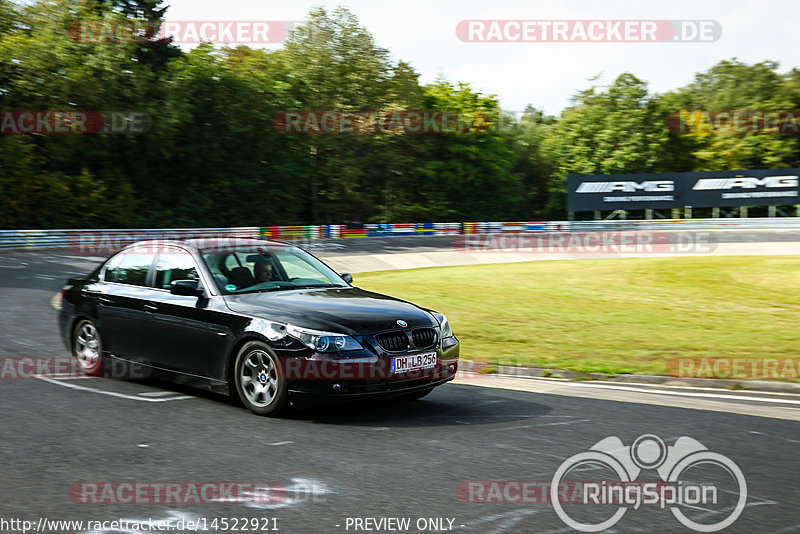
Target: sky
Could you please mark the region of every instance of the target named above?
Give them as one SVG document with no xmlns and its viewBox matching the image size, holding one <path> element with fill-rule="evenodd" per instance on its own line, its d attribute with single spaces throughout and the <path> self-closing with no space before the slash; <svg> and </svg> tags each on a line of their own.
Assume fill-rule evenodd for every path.
<svg viewBox="0 0 800 534">
<path fill-rule="evenodd" d="M 281 0 L 167 0 L 167 20 L 196 21 L 302 21 L 313 6 L 347 7 L 374 36 L 378 45 L 389 50 L 393 59 L 409 62 L 419 74 L 422 83 L 430 83 L 440 75 L 452 82 L 468 82 L 475 91 L 497 95 L 503 110 L 522 111 L 528 103 L 554 116 L 569 104 L 570 96 L 593 85 L 608 85 L 622 72 L 631 72 L 648 83 L 651 92 L 665 92 L 690 83 L 696 73 L 705 71 L 721 60 L 735 58 L 748 63 L 771 60 L 779 63 L 781 73 L 800 66 L 800 1 L 794 0 L 488 0 Z M 456 27 L 461 20 L 575 20 L 714 20 L 721 26 L 721 36 L 714 42 L 642 42 L 624 43 L 602 42 L 462 42 L 456 34 Z"/>
</svg>

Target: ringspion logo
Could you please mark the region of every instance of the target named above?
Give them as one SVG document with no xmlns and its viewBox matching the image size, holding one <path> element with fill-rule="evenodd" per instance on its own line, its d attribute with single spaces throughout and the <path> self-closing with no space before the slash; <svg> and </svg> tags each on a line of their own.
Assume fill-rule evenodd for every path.
<svg viewBox="0 0 800 534">
<path fill-rule="evenodd" d="M 682 525 L 697 532 L 716 532 L 728 527 L 736 521 L 743 511 L 747 500 L 747 484 L 743 473 L 737 464 L 724 455 L 711 451 L 697 440 L 686 436 L 678 437 L 673 446 L 667 446 L 661 438 L 652 434 L 640 435 L 630 446 L 625 446 L 620 438 L 613 436 L 599 441 L 587 451 L 576 454 L 564 461 L 555 472 L 550 487 L 550 502 L 559 518 L 569 527 L 582 532 L 598 532 L 614 527 L 630 509 L 637 510 L 644 505 L 654 505 L 663 509 L 667 508 Z M 613 479 L 606 481 L 569 481 L 573 485 L 580 485 L 580 505 L 597 505 L 606 510 L 612 504 L 617 508 L 607 519 L 579 519 L 575 507 L 569 513 L 558 492 L 570 473 L 592 469 L 601 467 L 613 473 Z M 662 483 L 628 484 L 636 481 L 643 471 L 656 471 Z M 715 511 L 713 517 L 722 517 L 712 523 L 701 521 L 709 510 Z M 730 483 L 737 488 L 733 492 L 720 488 L 720 483 Z M 714 476 L 716 483 L 700 483 L 698 478 Z M 735 503 L 721 502 L 727 495 L 735 495 Z M 712 469 L 713 475 L 708 475 L 708 469 Z"/>
</svg>

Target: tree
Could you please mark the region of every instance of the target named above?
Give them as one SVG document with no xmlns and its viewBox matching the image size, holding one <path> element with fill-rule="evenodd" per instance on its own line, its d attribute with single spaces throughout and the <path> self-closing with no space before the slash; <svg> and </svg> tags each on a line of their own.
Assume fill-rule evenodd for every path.
<svg viewBox="0 0 800 534">
<path fill-rule="evenodd" d="M 669 138 L 664 112 L 658 107 L 658 99 L 649 96 L 646 83 L 628 72 L 619 76 L 612 85 L 604 90 L 592 87 L 577 94 L 545 140 L 546 150 L 550 153 L 553 164 L 548 203 L 548 213 L 552 216 L 563 213 L 566 174 L 597 174 L 658 172 L 672 170 L 665 167 L 667 142 Z"/>
<path fill-rule="evenodd" d="M 303 111 L 380 111 L 388 109 L 403 109 L 419 100 L 420 92 L 415 72 L 406 64 L 392 64 L 387 51 L 377 46 L 372 36 L 347 9 L 339 8 L 330 13 L 322 8 L 314 8 L 308 18 L 308 22 L 295 29 L 283 49 L 277 52 L 280 61 L 286 66 L 285 81 L 290 86 L 289 92 Z M 307 199 L 306 219 L 316 223 L 332 223 L 350 220 L 373 220 L 385 212 L 385 182 L 393 170 L 403 172 L 408 166 L 402 142 L 377 134 L 355 133 L 339 135 L 299 134 L 293 145 L 295 152 L 306 161 L 307 194 L 301 194 L 302 199 Z"/>
<path fill-rule="evenodd" d="M 782 77 L 777 71 L 777 63 L 766 61 L 751 66 L 734 59 L 729 61 L 722 61 L 707 71 L 696 75 L 694 83 L 664 96 L 664 108 L 673 113 L 689 111 L 712 112 L 778 111 L 797 110 L 799 103 L 796 71 Z M 694 161 L 692 170 L 724 170 L 789 167 L 798 165 L 798 145 L 796 136 L 757 131 L 721 133 L 701 124 L 697 131 L 685 133 L 678 147 L 680 152 L 691 155 Z"/>
<path fill-rule="evenodd" d="M 505 137 L 508 147 L 515 155 L 515 161 L 512 167 L 512 171 L 522 183 L 525 193 L 525 202 L 524 211 L 526 218 L 541 218 L 545 216 L 548 196 L 548 184 L 550 173 L 550 156 L 545 147 L 545 140 L 558 120 L 554 117 L 546 116 L 541 110 L 528 106 L 521 117 L 508 117 L 503 122 L 509 126 L 505 132 Z"/>
<path fill-rule="evenodd" d="M 484 131 L 474 131 L 467 133 L 445 133 L 428 135 L 426 141 L 429 147 L 426 158 L 417 169 L 423 179 L 419 186 L 420 194 L 429 211 L 429 218 L 437 220 L 494 220 L 520 217 L 523 213 L 523 192 L 520 179 L 512 173 L 514 155 L 503 140 L 503 132 L 495 128 L 489 128 Z M 500 112 L 498 100 L 494 95 L 483 95 L 472 90 L 468 84 L 461 83 L 456 86 L 442 79 L 426 87 L 426 109 L 455 112 L 478 118 L 483 115 L 497 119 Z"/>
</svg>

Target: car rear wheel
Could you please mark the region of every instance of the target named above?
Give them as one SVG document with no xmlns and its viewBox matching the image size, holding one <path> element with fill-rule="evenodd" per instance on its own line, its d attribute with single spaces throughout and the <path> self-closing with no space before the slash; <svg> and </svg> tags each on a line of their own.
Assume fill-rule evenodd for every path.
<svg viewBox="0 0 800 534">
<path fill-rule="evenodd" d="M 89 376 L 102 376 L 103 372 L 102 349 L 102 344 L 99 333 L 94 323 L 89 320 L 81 320 L 75 327 L 73 333 L 73 355 L 77 358 L 84 373 Z"/>
<path fill-rule="evenodd" d="M 245 344 L 239 351 L 234 368 L 236 389 L 240 399 L 247 408 L 257 415 L 277 416 L 285 410 L 287 403 L 287 384 L 278 358 L 266 344 L 258 341 L 253 341 Z"/>
</svg>

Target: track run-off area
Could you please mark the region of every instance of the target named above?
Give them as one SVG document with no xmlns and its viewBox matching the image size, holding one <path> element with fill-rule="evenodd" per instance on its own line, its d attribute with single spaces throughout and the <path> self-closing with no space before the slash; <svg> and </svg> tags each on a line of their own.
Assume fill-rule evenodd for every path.
<svg viewBox="0 0 800 534">
<path fill-rule="evenodd" d="M 0 531 L 15 531 L 1 520 L 20 519 L 42 528 L 41 519 L 84 521 L 78 528 L 49 529 L 55 532 L 151 532 L 140 521 L 159 521 L 171 531 L 239 532 L 251 520 L 249 531 L 312 532 L 575 532 L 544 498 L 521 498 L 514 481 L 538 488 L 550 481 L 565 462 L 611 436 L 628 446 L 649 433 L 671 447 L 687 436 L 736 463 L 747 482 L 746 499 L 738 518 L 724 532 L 790 533 L 800 531 L 797 446 L 800 441 L 800 396 L 779 393 L 478 375 L 463 375 L 419 401 L 320 406 L 275 419 L 256 417 L 230 400 L 194 390 L 159 382 L 47 376 L 0 379 L 0 460 L 3 466 L 3 498 L 0 507 Z M 103 258 L 62 251 L 4 251 L 0 256 L 0 358 L 62 358 L 68 355 L 58 335 L 53 298 L 67 278 L 86 273 Z M 627 257 L 650 253 L 497 252 L 453 250 L 451 237 L 333 239 L 304 245 L 339 271 L 355 273 L 389 269 L 589 257 Z M 270 499 L 226 498 L 151 502 L 102 499 L 102 489 L 121 485 L 200 482 L 249 483 L 272 490 Z M 789 231 L 761 232 L 716 232 L 714 249 L 691 253 L 731 255 L 800 254 L 800 235 Z M 607 532 L 691 532 L 666 506 L 631 506 Z M 729 514 L 736 504 L 736 486 L 720 480 L 719 492 L 728 498 L 726 506 L 690 508 L 695 519 L 711 523 Z M 588 523 L 609 518 L 617 508 L 570 504 L 569 514 Z M 585 466 L 584 480 L 605 480 L 609 472 Z M 638 479 L 659 478 L 653 470 Z M 128 519 L 127 527 L 110 523 Z M 665 249 L 660 255 L 680 255 Z"/>
</svg>

